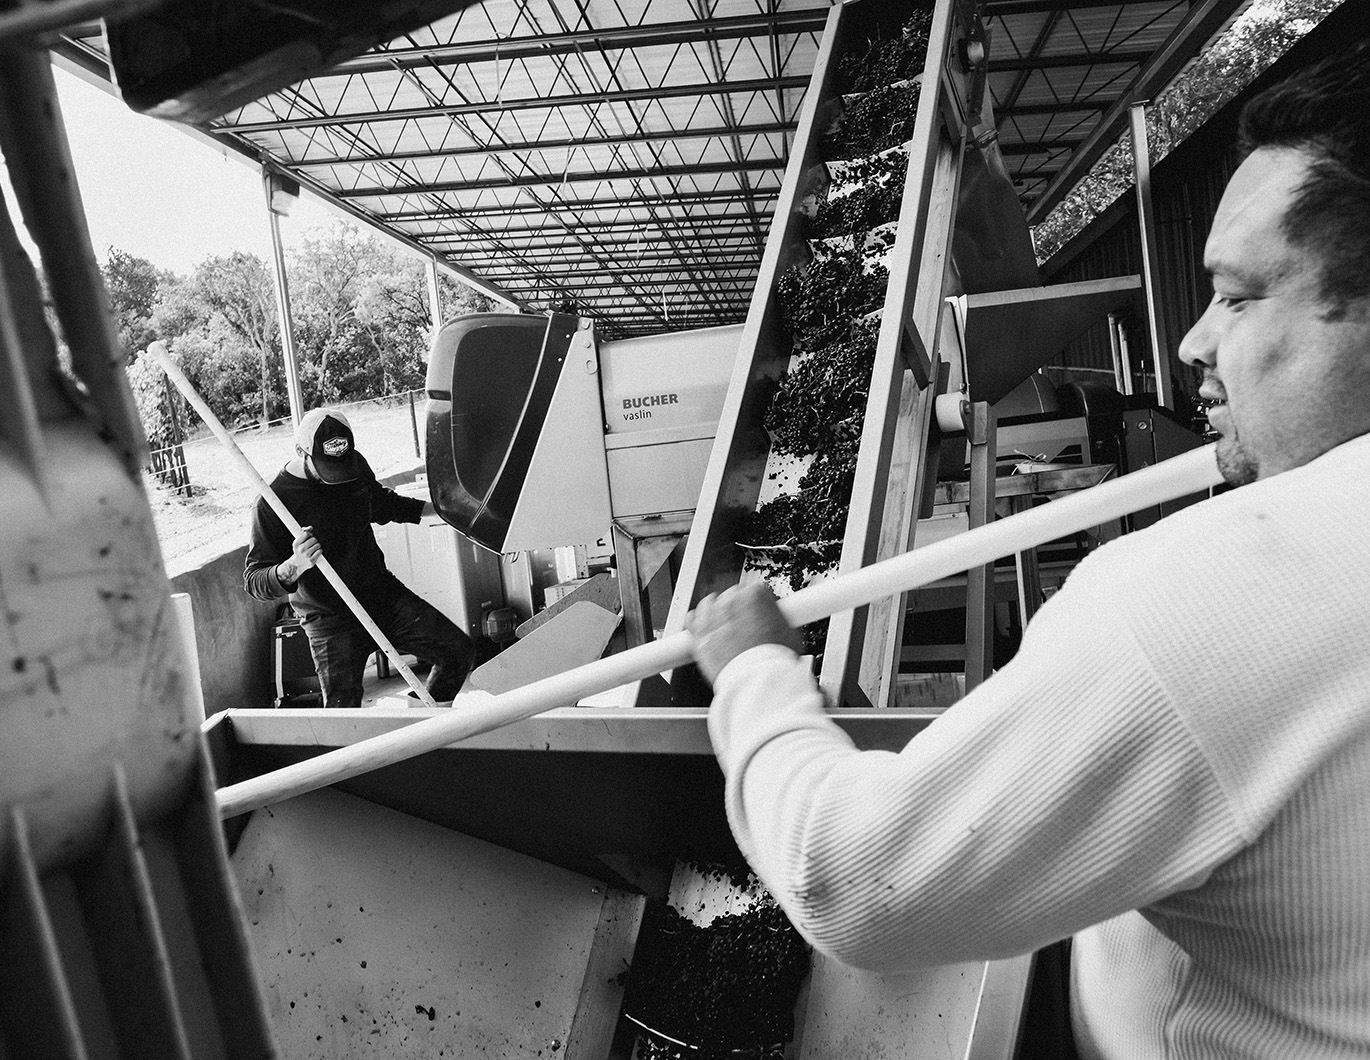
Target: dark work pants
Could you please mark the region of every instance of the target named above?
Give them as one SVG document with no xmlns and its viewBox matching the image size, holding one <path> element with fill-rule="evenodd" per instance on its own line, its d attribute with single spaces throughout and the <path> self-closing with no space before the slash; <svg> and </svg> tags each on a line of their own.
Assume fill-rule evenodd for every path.
<svg viewBox="0 0 1370 1060">
<path fill-rule="evenodd" d="M 411 654 L 432 665 L 425 687 L 435 701 L 452 701 L 473 665 L 475 650 L 471 641 L 450 619 L 408 589 L 402 589 L 389 600 L 367 602 L 370 617 L 401 654 Z M 339 614 L 309 614 L 301 617 L 322 689 L 326 708 L 358 708 L 362 700 L 364 671 L 370 655 L 378 649 L 369 633 L 350 612 Z"/>
</svg>

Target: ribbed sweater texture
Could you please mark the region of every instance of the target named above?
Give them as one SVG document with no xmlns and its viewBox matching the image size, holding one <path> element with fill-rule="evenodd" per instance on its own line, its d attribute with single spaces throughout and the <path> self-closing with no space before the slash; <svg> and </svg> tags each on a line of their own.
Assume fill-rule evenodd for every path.
<svg viewBox="0 0 1370 1060">
<path fill-rule="evenodd" d="M 822 951 L 853 966 L 890 970 L 1017 955 L 1073 935 L 1072 1009 L 1078 1044 L 1087 1059 L 1370 1057 L 1370 528 L 1370 436 L 1362 436 L 1304 466 L 1213 498 L 1100 548 L 1083 562 L 1033 620 L 1013 661 L 896 752 L 858 751 L 829 717 L 806 666 L 786 649 L 772 644 L 746 651 L 720 673 L 708 726 L 726 781 L 727 814 L 742 851 L 801 932 Z"/>
</svg>

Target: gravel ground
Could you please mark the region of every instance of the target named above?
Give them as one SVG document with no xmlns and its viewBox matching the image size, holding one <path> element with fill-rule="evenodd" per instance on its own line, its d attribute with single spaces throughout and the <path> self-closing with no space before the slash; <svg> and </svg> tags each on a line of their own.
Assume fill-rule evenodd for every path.
<svg viewBox="0 0 1370 1060">
<path fill-rule="evenodd" d="M 256 484 L 224 445 L 207 431 L 204 436 L 184 443 L 192 496 L 163 488 L 150 476 L 144 477 L 167 573 L 172 577 L 198 567 L 248 542 L 252 508 L 257 496 Z M 417 401 L 412 419 L 407 401 L 387 408 L 375 402 L 346 408 L 359 451 L 364 455 L 379 478 L 423 470 L 423 458 L 416 454 L 414 422 L 421 440 L 424 432 L 424 403 Z M 234 435 L 236 443 L 252 465 L 269 482 L 293 453 L 293 431 L 288 424 L 262 431 L 248 430 Z"/>
</svg>

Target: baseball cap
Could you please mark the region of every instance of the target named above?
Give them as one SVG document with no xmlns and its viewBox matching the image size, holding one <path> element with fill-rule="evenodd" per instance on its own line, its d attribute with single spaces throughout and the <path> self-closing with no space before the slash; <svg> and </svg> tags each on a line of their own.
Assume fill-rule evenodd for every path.
<svg viewBox="0 0 1370 1060">
<path fill-rule="evenodd" d="M 313 470 L 324 483 L 336 484 L 354 481 L 359 475 L 359 462 L 350 425 L 345 415 L 337 410 L 319 408 L 306 413 L 296 430 L 295 440 L 298 451 L 311 458 Z"/>
</svg>

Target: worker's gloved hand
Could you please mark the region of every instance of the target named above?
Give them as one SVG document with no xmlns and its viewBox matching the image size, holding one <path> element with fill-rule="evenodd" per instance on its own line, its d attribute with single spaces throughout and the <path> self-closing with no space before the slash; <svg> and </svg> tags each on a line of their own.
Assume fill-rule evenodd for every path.
<svg viewBox="0 0 1370 1060">
<path fill-rule="evenodd" d="M 292 542 L 292 555 L 278 566 L 277 575 L 282 582 L 288 585 L 293 585 L 304 571 L 314 567 L 322 557 L 322 548 L 312 533 L 312 527 L 303 526 Z"/>
<path fill-rule="evenodd" d="M 767 643 L 781 644 L 802 655 L 802 639 L 781 613 L 774 596 L 764 583 L 755 583 L 744 587 L 736 587 L 705 597 L 686 619 L 687 628 L 694 638 L 693 655 L 703 674 L 712 685 L 720 671 L 734 658 L 750 648 Z"/>
</svg>

